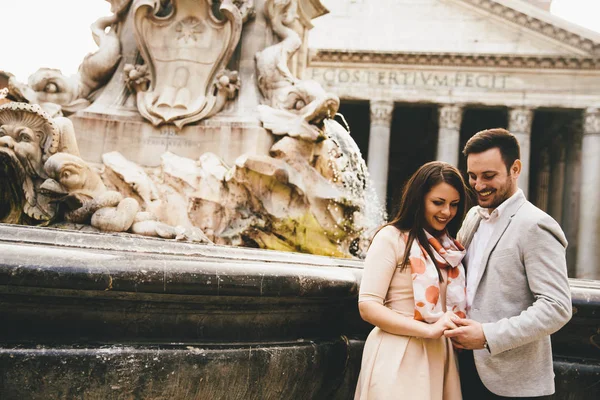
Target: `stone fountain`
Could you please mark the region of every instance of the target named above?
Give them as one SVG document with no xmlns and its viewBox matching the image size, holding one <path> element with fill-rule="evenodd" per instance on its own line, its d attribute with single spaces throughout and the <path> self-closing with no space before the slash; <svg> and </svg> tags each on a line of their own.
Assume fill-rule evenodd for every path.
<svg viewBox="0 0 600 400">
<path fill-rule="evenodd" d="M 110 0 L 112 15 L 97 19 L 91 30 L 99 50 L 85 57 L 76 76 L 65 77 L 57 70 L 41 68 L 25 84 L 12 77 L 0 97 L 0 389 L 0 398 L 200 399 L 352 399 L 368 327 L 358 316 L 356 304 L 366 232 L 382 221 L 369 207 L 379 202 L 367 199 L 367 171 L 357 146 L 336 117 L 340 99 L 312 81 L 302 79 L 307 59 L 307 35 L 313 19 L 327 12 L 319 0 Z M 597 370 L 579 361 L 594 350 L 600 287 L 572 283 L 577 313 L 573 323 L 556 336 L 558 388 L 588 398 Z"/>
<path fill-rule="evenodd" d="M 76 76 L 65 76 L 55 69 L 41 68 L 24 83 L 11 77 L 0 98 L 0 250 L 4 255 L 0 264 L 0 398 L 142 398 L 213 399 L 350 398 L 355 384 L 363 339 L 353 336 L 368 329 L 357 317 L 355 305 L 366 231 L 380 223 L 367 208 L 367 172 L 362 156 L 347 130 L 335 119 L 340 100 L 315 82 L 302 79 L 307 59 L 307 37 L 311 20 L 327 12 L 319 0 L 110 0 L 112 15 L 100 18 L 91 27 L 99 50 L 85 57 Z"/>
<path fill-rule="evenodd" d="M 361 255 L 361 234 L 381 222 L 366 220 L 366 168 L 359 150 L 346 129 L 335 120 L 340 100 L 313 81 L 299 79 L 305 68 L 307 36 L 311 20 L 326 12 L 319 1 L 113 1 L 111 16 L 99 18 L 91 27 L 99 50 L 85 57 L 76 76 L 68 77 L 53 69 L 41 68 L 24 84 L 11 77 L 5 98 L 14 101 L 1 107 L 0 118 L 4 123 L 1 153 L 6 161 L 1 222 L 130 233 L 153 236 L 344 257 Z M 30 140 L 41 151 L 27 155 L 13 146 L 19 143 L 18 130 L 23 126 L 37 132 Z"/>
</svg>

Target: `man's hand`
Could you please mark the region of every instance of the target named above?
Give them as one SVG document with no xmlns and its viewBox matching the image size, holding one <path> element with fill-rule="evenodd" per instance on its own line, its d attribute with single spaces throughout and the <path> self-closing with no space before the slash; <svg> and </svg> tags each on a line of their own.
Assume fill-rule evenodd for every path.
<svg viewBox="0 0 600 400">
<path fill-rule="evenodd" d="M 486 340 L 482 326 L 479 322 L 469 319 L 464 319 L 454 316 L 453 321 L 458 327 L 454 329 L 449 329 L 444 331 L 444 335 L 452 340 L 454 347 L 461 349 L 466 349 L 471 350 L 484 348 L 484 344 Z"/>
</svg>

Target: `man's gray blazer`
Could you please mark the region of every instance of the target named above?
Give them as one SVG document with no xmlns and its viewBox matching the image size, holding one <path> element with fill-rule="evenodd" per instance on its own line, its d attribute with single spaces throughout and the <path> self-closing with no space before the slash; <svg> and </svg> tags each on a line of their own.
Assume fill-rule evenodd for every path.
<svg viewBox="0 0 600 400">
<path fill-rule="evenodd" d="M 572 313 L 570 290 L 568 282 L 565 253 L 567 241 L 558 223 L 548 215 L 529 202 L 519 189 L 515 199 L 501 213 L 482 258 L 482 267 L 475 282 L 476 288 L 468 317 L 483 324 L 483 328 L 490 350 L 474 350 L 474 359 L 479 376 L 486 387 L 495 394 L 508 397 L 542 396 L 554 393 L 554 379 L 550 335 L 558 330 L 568 322 Z M 469 211 L 457 238 L 467 249 L 482 220 L 476 206 Z"/>
</svg>

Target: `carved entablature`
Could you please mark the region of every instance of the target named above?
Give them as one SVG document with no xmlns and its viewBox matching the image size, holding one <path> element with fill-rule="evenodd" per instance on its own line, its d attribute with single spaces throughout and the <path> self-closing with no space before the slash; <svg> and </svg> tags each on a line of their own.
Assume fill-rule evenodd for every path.
<svg viewBox="0 0 600 400">
<path fill-rule="evenodd" d="M 137 91 L 137 106 L 140 113 L 155 125 L 172 123 L 179 127 L 207 118 L 221 111 L 227 101 L 234 97 L 239 86 L 237 72 L 224 70 L 240 38 L 244 15 L 231 0 L 223 0 L 220 5 L 220 16 L 215 15 L 213 11 L 213 0 L 173 0 L 169 2 L 159 2 L 152 0 L 136 0 L 133 5 L 135 36 L 142 56 L 149 71 L 149 87 L 144 91 Z M 245 14 L 249 13 L 250 9 L 245 9 Z"/>
<path fill-rule="evenodd" d="M 345 63 L 368 64 L 423 65 L 458 67 L 481 67 L 504 68 L 549 69 L 565 69 L 600 70 L 600 59 L 589 57 L 551 56 L 519 55 L 477 54 L 433 53 L 407 52 L 389 52 L 355 51 L 320 49 L 313 53 L 310 60 L 311 64 L 316 65 L 320 63 Z"/>
</svg>

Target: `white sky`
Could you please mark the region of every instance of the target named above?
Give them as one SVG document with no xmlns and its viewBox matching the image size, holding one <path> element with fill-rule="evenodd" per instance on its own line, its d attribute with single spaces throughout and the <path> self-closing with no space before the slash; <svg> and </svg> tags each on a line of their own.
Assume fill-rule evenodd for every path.
<svg viewBox="0 0 600 400">
<path fill-rule="evenodd" d="M 58 68 L 66 75 L 74 74 L 86 54 L 95 51 L 97 47 L 92 39 L 89 27 L 98 17 L 110 15 L 110 4 L 105 0 L 0 0 L 0 14 L 2 30 L 0 49 L 0 69 L 15 74 L 20 81 L 26 82 L 28 76 L 41 67 Z M 600 33 L 600 0 L 553 0 L 551 11 L 558 16 Z"/>
</svg>

